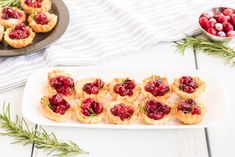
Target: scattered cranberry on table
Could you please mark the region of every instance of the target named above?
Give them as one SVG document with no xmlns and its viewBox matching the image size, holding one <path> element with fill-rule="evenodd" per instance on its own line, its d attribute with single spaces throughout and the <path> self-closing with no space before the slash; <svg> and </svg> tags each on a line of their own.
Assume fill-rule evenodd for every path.
<svg viewBox="0 0 235 157">
<path fill-rule="evenodd" d="M 235 10 L 230 8 L 226 8 L 221 11 L 218 11 L 213 14 L 215 15 L 211 15 L 208 13 L 203 13 L 199 19 L 199 22 L 202 28 L 209 33 L 216 36 L 225 37 L 235 36 Z"/>
</svg>

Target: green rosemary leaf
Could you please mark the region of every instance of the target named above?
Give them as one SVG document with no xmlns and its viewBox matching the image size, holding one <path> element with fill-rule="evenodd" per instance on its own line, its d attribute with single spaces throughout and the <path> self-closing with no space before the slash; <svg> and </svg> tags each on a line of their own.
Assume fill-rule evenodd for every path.
<svg viewBox="0 0 235 157">
<path fill-rule="evenodd" d="M 0 8 L 8 6 L 16 7 L 20 7 L 20 1 L 18 0 L 0 0 Z"/>
<path fill-rule="evenodd" d="M 22 143 L 23 145 L 34 144 L 36 148 L 41 149 L 48 151 L 48 155 L 53 153 L 56 152 L 55 156 L 64 156 L 62 157 L 74 155 L 76 154 L 86 153 L 88 152 L 83 151 L 78 145 L 73 142 L 69 141 L 67 143 L 60 140 L 52 133 L 47 133 L 43 128 L 35 129 L 31 129 L 29 128 L 27 123 L 24 119 L 17 116 L 16 115 L 16 119 L 14 122 L 11 118 L 10 109 L 10 104 L 5 105 L 7 104 L 4 103 L 3 107 L 3 111 L 0 115 L 0 127 L 6 131 L 4 133 L 0 133 L 0 136 L 10 136 L 15 138 L 14 142 L 11 143 L 13 144 Z"/>
<path fill-rule="evenodd" d="M 184 54 L 185 50 L 188 48 L 192 48 L 192 46 L 195 50 L 199 50 L 210 55 L 215 55 L 223 57 L 226 61 L 232 65 L 235 65 L 235 50 L 229 47 L 223 43 L 217 42 L 213 42 L 209 40 L 204 38 L 194 37 L 189 37 L 189 36 L 184 39 L 185 40 L 175 42 L 177 49 L 179 53 Z"/>
</svg>

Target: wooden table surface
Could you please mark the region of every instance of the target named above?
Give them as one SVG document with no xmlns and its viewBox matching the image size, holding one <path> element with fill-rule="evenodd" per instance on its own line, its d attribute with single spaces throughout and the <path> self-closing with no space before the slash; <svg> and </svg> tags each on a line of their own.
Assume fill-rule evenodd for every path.
<svg viewBox="0 0 235 157">
<path fill-rule="evenodd" d="M 77 156 L 98 157 L 121 157 L 119 156 L 126 157 L 132 156 L 139 157 L 154 157 L 158 156 L 165 157 L 219 157 L 225 156 L 227 157 L 234 156 L 235 135 L 233 134 L 235 131 L 235 124 L 233 120 L 235 119 L 235 105 L 234 96 L 235 82 L 235 68 L 225 64 L 224 60 L 217 57 L 213 57 L 200 53 L 195 53 L 193 49 L 188 49 L 184 56 L 177 53 L 173 43 L 161 43 L 136 54 L 120 57 L 110 60 L 98 65 L 93 65 L 93 68 L 110 66 L 131 67 L 139 69 L 146 69 L 149 67 L 154 67 L 173 70 L 192 70 L 199 69 L 206 70 L 218 76 L 223 82 L 227 103 L 227 115 L 224 123 L 216 127 L 204 129 L 184 129 L 152 130 L 121 130 L 99 129 L 84 129 L 76 128 L 54 127 L 44 127 L 47 131 L 56 133 L 55 134 L 60 138 L 64 140 L 71 140 L 75 142 L 84 149 L 91 153 L 88 155 L 79 155 Z M 10 137 L 0 137 L 0 156 L 15 157 L 15 156 L 28 157 L 46 157 L 48 153 L 36 149 L 33 145 L 24 146 L 10 143 L 14 140 Z M 24 87 L 20 87 L 0 94 L 0 109 L 4 101 L 11 102 L 12 114 L 17 114 L 21 115 L 21 103 Z M 30 124 L 31 127 L 35 127 L 35 124 Z"/>
</svg>

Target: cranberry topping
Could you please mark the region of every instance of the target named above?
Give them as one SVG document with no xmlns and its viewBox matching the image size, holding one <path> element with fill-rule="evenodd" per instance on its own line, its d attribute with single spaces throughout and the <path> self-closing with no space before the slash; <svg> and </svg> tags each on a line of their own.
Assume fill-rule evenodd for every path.
<svg viewBox="0 0 235 157">
<path fill-rule="evenodd" d="M 24 3 L 30 7 L 37 8 L 41 8 L 41 2 L 44 0 L 27 0 L 23 1 L 26 2 Z"/>
<path fill-rule="evenodd" d="M 40 12 L 36 15 L 35 20 L 37 24 L 46 25 L 49 23 L 49 20 L 46 14 L 42 12 Z"/>
<path fill-rule="evenodd" d="M 193 79 L 191 76 L 184 76 L 180 78 L 180 86 L 179 88 L 185 92 L 190 93 L 196 92 L 195 91 L 198 86 L 198 83 L 194 80 Z"/>
<path fill-rule="evenodd" d="M 49 106 L 52 110 L 53 112 L 58 113 L 62 115 L 64 115 L 65 112 L 70 108 L 70 104 L 64 100 L 62 95 L 60 94 L 56 94 L 54 95 L 50 98 L 49 99 L 50 104 Z"/>
<path fill-rule="evenodd" d="M 98 94 L 100 89 L 102 89 L 103 88 L 105 83 L 100 79 L 96 79 L 94 82 L 90 83 L 86 83 L 83 87 L 83 91 L 87 93 L 88 94 Z"/>
<path fill-rule="evenodd" d="M 12 39 L 17 39 L 17 40 L 21 39 L 25 39 L 26 38 L 30 35 L 30 31 L 26 26 L 25 24 L 21 23 L 22 24 L 18 24 L 14 29 L 14 30 L 9 33 L 9 37 Z"/>
<path fill-rule="evenodd" d="M 157 120 L 162 119 L 164 116 L 165 115 L 169 114 L 171 110 L 171 108 L 169 106 L 158 101 L 153 99 L 154 100 L 148 100 L 145 105 L 144 110 L 147 116 L 152 119 Z"/>
<path fill-rule="evenodd" d="M 164 84 L 165 83 L 161 80 L 153 80 L 155 81 L 150 81 L 146 84 L 145 89 L 146 91 L 151 93 L 152 95 L 157 96 L 162 96 L 167 93 L 170 89 L 168 85 Z"/>
<path fill-rule="evenodd" d="M 88 99 L 83 100 L 81 107 L 82 110 L 81 111 L 83 115 L 88 116 L 95 116 L 103 112 L 104 109 L 102 104 L 98 102 L 91 98 L 86 98 Z"/>
<path fill-rule="evenodd" d="M 187 100 L 180 102 L 178 106 L 178 110 L 180 110 L 186 114 L 188 113 L 192 113 L 192 115 L 196 114 L 199 115 L 201 114 L 201 110 L 199 106 L 197 106 L 197 104 L 194 100 L 190 99 L 187 99 Z"/>
<path fill-rule="evenodd" d="M 125 79 L 122 83 L 118 83 L 114 85 L 114 92 L 120 95 L 120 96 L 124 96 L 128 95 L 126 96 L 131 96 L 133 95 L 133 91 L 136 86 L 135 82 L 133 81 L 135 80 Z"/>
<path fill-rule="evenodd" d="M 6 20 L 10 19 L 11 18 L 15 19 L 19 19 L 23 16 L 21 12 L 17 12 L 17 11 L 9 7 L 7 7 L 3 9 L 2 12 L 2 18 Z"/>
<path fill-rule="evenodd" d="M 67 96 L 72 94 L 72 90 L 74 86 L 74 80 L 70 77 L 63 76 L 61 75 L 62 76 L 57 76 L 53 78 L 50 79 L 50 83 L 51 87 L 52 87 L 59 93 Z"/>
<path fill-rule="evenodd" d="M 126 105 L 122 103 L 120 104 L 115 105 L 113 108 L 110 109 L 110 110 L 113 115 L 116 116 L 120 117 L 120 118 L 123 122 L 124 120 L 129 118 L 133 115 L 134 111 L 134 108 L 132 106 Z"/>
</svg>

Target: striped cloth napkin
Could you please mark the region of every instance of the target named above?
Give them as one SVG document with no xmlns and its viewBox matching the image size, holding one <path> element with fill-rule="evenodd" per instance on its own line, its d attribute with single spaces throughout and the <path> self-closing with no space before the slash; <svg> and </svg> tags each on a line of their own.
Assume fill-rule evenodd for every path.
<svg viewBox="0 0 235 157">
<path fill-rule="evenodd" d="M 65 34 L 54 44 L 47 49 L 33 54 L 17 57 L 4 57 L 0 58 L 0 92 L 19 86 L 24 84 L 30 74 L 34 71 L 42 67 L 66 65 L 85 65 L 98 63 L 102 61 L 126 54 L 137 53 L 159 42 L 166 41 L 174 41 L 184 38 L 185 34 L 192 35 L 199 32 L 197 23 L 199 14 L 211 7 L 220 6 L 227 6 L 234 7 L 235 0 L 206 0 L 201 1 L 197 0 L 124 0 L 64 0 L 70 11 L 70 24 Z"/>
</svg>

